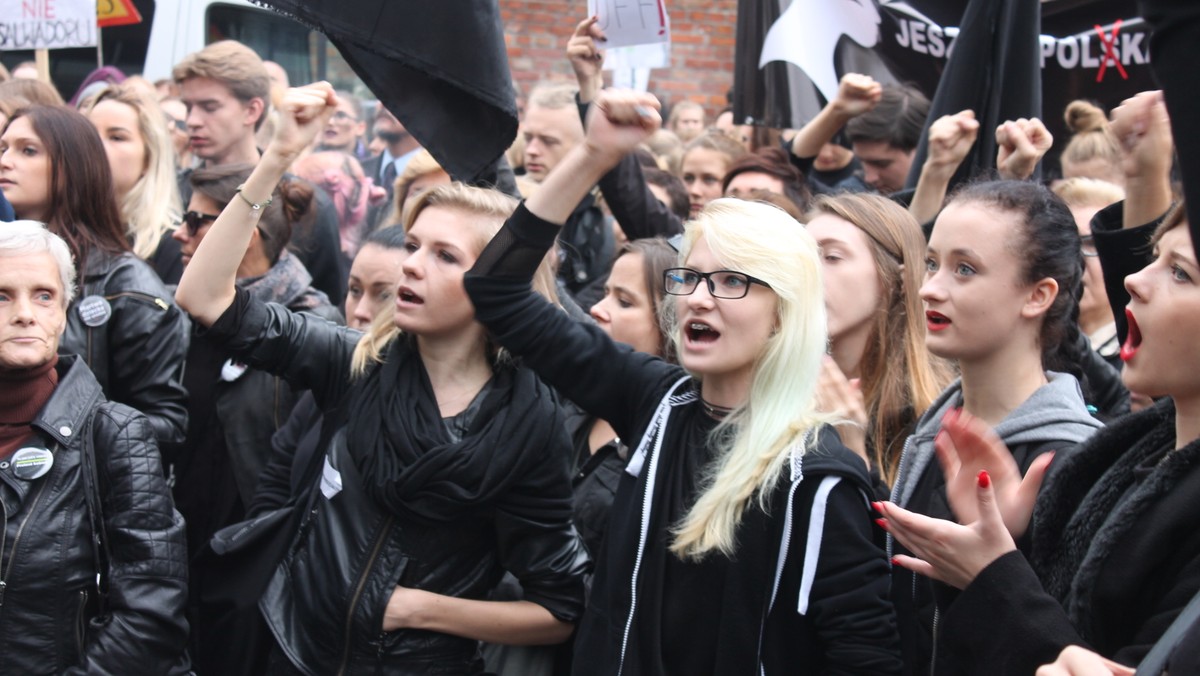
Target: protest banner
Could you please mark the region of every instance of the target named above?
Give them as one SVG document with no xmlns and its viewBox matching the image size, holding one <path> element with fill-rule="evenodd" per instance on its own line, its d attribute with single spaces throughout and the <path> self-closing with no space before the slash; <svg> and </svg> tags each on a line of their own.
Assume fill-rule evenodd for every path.
<svg viewBox="0 0 1200 676">
<path fill-rule="evenodd" d="M 98 34 L 96 0 L 0 0 L 0 50 L 50 49 L 80 47 L 95 47 Z"/>
<path fill-rule="evenodd" d="M 957 41 L 991 40 L 990 36 L 961 36 L 959 31 L 968 0 L 912 0 L 905 2 L 878 0 L 744 0 L 739 1 L 733 108 L 739 122 L 782 128 L 798 128 L 814 116 L 835 91 L 838 79 L 847 72 L 865 73 L 884 83 L 911 83 L 932 98 Z M 1090 99 L 1109 109 L 1138 91 L 1156 88 L 1149 65 L 1149 42 L 1147 24 L 1134 15 L 1134 4 L 1117 0 L 1086 0 L 1067 3 L 1041 3 L 1041 26 L 1036 59 L 1042 70 L 1042 118 L 1057 139 L 1068 135 L 1061 117 L 1067 103 L 1077 98 Z"/>
</svg>

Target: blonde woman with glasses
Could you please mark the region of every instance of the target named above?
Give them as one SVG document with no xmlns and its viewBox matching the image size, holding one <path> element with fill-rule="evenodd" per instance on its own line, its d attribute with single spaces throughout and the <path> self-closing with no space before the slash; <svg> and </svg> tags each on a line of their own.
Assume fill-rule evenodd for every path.
<svg viewBox="0 0 1200 676">
<path fill-rule="evenodd" d="M 600 329 L 576 323 L 534 294 L 530 283 L 537 265 L 578 201 L 593 183 L 660 125 L 656 99 L 643 93 L 602 92 L 593 107 L 585 141 L 569 153 L 484 250 L 465 282 L 477 315 L 494 339 L 575 403 L 607 422 L 632 450 L 620 480 L 589 603 L 575 642 L 574 674 L 646 674 L 899 673 L 901 667 L 881 532 L 872 523 L 867 501 L 870 485 L 864 463 L 843 446 L 815 410 L 814 396 L 827 336 L 819 256 L 815 240 L 782 211 L 769 205 L 722 199 L 711 202 L 686 228 L 677 266 L 664 272 L 665 291 L 672 296 L 669 337 L 675 343 L 679 366 L 615 342 Z"/>
</svg>

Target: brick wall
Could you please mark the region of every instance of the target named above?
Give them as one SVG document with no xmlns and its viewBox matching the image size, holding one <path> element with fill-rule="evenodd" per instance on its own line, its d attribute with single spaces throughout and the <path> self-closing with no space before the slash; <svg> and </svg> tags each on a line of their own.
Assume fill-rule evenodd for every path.
<svg viewBox="0 0 1200 676">
<path fill-rule="evenodd" d="M 648 88 L 668 106 L 683 100 L 695 101 L 705 107 L 710 121 L 727 103 L 725 96 L 732 83 L 736 19 L 736 0 L 665 0 L 670 16 L 672 36 L 670 68 L 652 70 Z M 527 94 L 532 86 L 541 81 L 575 81 L 565 55 L 565 46 L 576 25 L 586 14 L 586 0 L 500 0 L 511 70 L 523 94 Z"/>
</svg>

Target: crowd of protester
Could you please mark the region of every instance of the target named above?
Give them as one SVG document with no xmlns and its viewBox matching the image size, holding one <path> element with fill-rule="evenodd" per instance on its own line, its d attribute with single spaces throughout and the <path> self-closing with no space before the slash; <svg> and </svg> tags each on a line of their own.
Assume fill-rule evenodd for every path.
<svg viewBox="0 0 1200 676">
<path fill-rule="evenodd" d="M 185 59 L 159 84 L 102 67 L 68 101 L 24 65 L 0 86 L 0 498 L 0 673 L 243 674 L 1033 674 L 1081 676 L 1200 670 L 1200 388 L 1200 267 L 1174 158 L 1194 120 L 1170 119 L 1166 103 L 1179 89 L 1141 93 L 1109 112 L 1085 100 L 1062 111 L 1072 137 L 1055 140 L 1036 117 L 982 129 L 969 109 L 934 120 L 920 91 L 850 72 L 822 111 L 796 131 L 734 126 L 728 109 L 708 123 L 704 106 L 604 88 L 602 33 L 594 16 L 563 38 L 575 81 L 543 83 L 527 94 L 520 131 L 496 186 L 458 183 L 390 111 L 321 82 L 288 89 L 284 71 L 233 40 L 214 43 Z M 950 185 L 979 134 L 996 134 L 995 172 Z M 1060 166 L 1035 179 L 1042 157 L 1058 146 Z"/>
</svg>

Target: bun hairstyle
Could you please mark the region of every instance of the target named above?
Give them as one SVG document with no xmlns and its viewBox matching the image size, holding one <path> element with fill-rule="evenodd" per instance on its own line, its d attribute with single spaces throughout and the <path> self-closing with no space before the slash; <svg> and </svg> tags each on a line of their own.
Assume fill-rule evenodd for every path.
<svg viewBox="0 0 1200 676">
<path fill-rule="evenodd" d="M 284 178 L 271 194 L 272 203 L 264 209 L 258 225 L 264 255 L 272 266 L 276 263 L 289 242 L 294 228 L 307 226 L 315 212 L 315 190 L 311 184 L 299 178 Z M 191 183 L 195 191 L 217 203 L 222 209 L 237 196 L 237 187 L 245 182 L 249 177 L 254 165 L 245 163 L 197 169 L 191 174 Z"/>
<path fill-rule="evenodd" d="M 1046 278 L 1053 278 L 1058 284 L 1058 293 L 1044 317 L 1040 337 L 1043 368 L 1070 373 L 1083 381 L 1080 364 L 1082 356 L 1079 352 L 1078 302 L 1081 295 L 1084 266 L 1081 250 L 1081 240 L 1072 214 L 1064 201 L 1043 185 L 1027 181 L 990 181 L 967 185 L 952 196 L 948 203 L 974 203 L 997 208 L 1017 216 L 1021 226 L 1008 243 L 1024 265 L 1021 276 L 1024 282 L 1031 284 Z"/>
<path fill-rule="evenodd" d="M 1102 175 L 1093 175 L 1089 177 L 1113 181 L 1123 180 L 1123 174 L 1120 168 L 1121 150 L 1118 141 L 1112 131 L 1105 112 L 1093 103 L 1082 100 L 1076 100 L 1067 105 L 1064 115 L 1064 120 L 1072 135 L 1061 156 L 1061 162 L 1065 172 L 1068 164 L 1076 165 L 1097 160 L 1101 161 L 1109 169 Z"/>
<path fill-rule="evenodd" d="M 1105 130 L 1109 128 L 1107 116 L 1101 108 L 1086 100 L 1075 100 L 1068 104 L 1064 113 L 1064 120 L 1069 130 L 1074 134 Z"/>
</svg>

